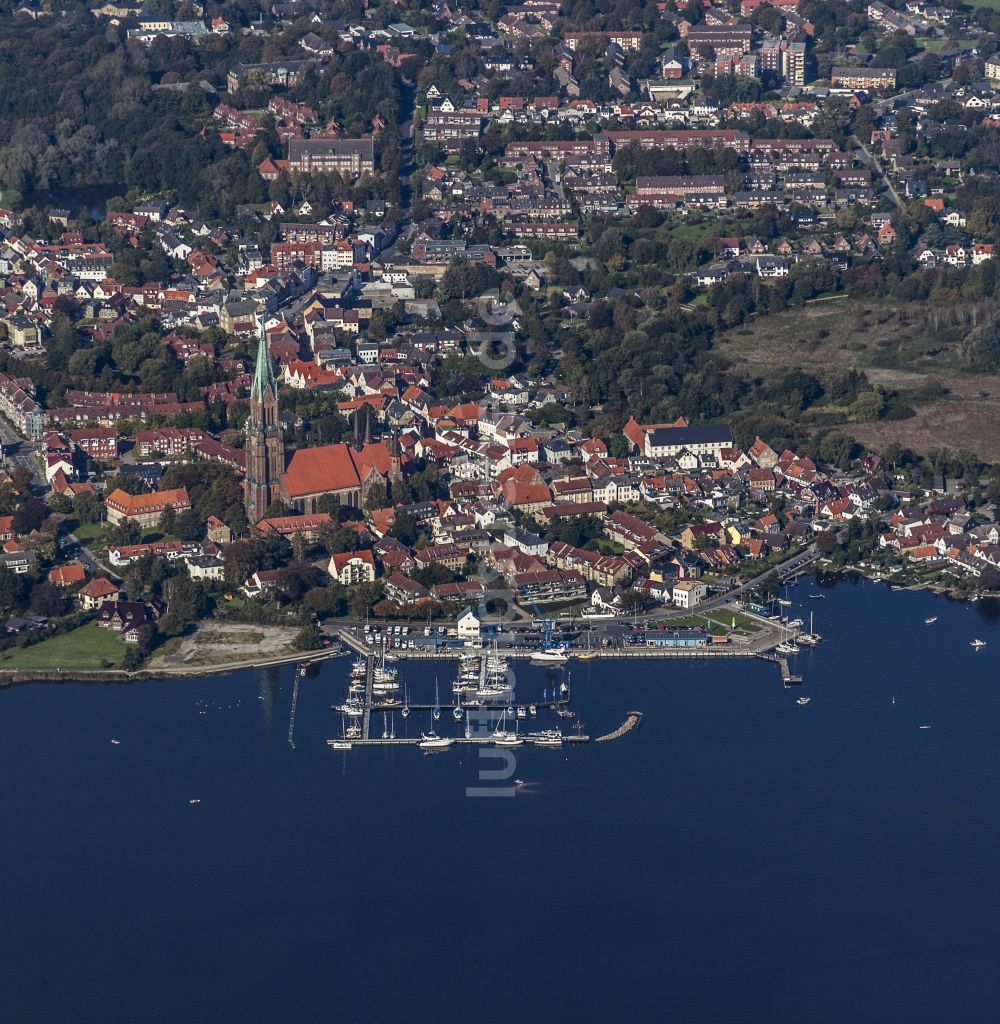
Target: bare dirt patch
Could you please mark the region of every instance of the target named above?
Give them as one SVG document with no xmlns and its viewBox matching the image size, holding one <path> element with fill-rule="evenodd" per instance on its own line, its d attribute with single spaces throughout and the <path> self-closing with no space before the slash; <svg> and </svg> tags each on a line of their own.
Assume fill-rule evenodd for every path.
<svg viewBox="0 0 1000 1024">
<path fill-rule="evenodd" d="M 173 652 L 152 658 L 149 668 L 214 667 L 279 657 L 296 653 L 293 645 L 296 629 L 275 626 L 209 622 L 203 625 L 190 637 L 185 637 Z"/>
</svg>

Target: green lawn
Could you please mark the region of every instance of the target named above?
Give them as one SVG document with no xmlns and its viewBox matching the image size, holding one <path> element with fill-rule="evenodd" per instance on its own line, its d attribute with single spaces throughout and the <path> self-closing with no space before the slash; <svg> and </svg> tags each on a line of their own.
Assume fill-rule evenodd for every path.
<svg viewBox="0 0 1000 1024">
<path fill-rule="evenodd" d="M 105 524 L 101 522 L 95 523 L 81 523 L 74 528 L 73 533 L 82 543 L 89 545 L 94 542 L 103 539 Z"/>
<path fill-rule="evenodd" d="M 727 611 L 712 611 L 704 613 L 705 617 L 728 628 L 732 627 L 735 620 L 735 630 L 749 632 L 757 632 L 760 628 L 759 624 L 752 619 L 739 612 Z"/>
<path fill-rule="evenodd" d="M 95 623 L 89 623 L 68 633 L 63 634 L 26 648 L 13 648 L 0 652 L 0 669 L 37 669 L 42 670 L 99 669 L 117 667 L 122 663 L 126 648 L 113 631 L 99 628 Z"/>
</svg>

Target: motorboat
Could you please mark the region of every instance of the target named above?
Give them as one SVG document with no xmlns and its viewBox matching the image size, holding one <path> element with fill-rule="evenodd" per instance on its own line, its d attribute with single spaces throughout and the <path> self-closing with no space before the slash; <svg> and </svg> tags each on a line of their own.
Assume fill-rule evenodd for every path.
<svg viewBox="0 0 1000 1024">
<path fill-rule="evenodd" d="M 190 806 L 191 805 L 196 805 L 201 803 L 201 802 L 200 798 L 193 798 L 188 801 Z"/>
<path fill-rule="evenodd" d="M 332 749 L 342 751 L 348 751 L 352 749 L 352 743 L 346 740 L 332 740 L 331 745 Z"/>
<path fill-rule="evenodd" d="M 970 645 L 975 649 L 981 649 L 987 646 L 986 642 L 979 639 L 974 639 Z"/>
<path fill-rule="evenodd" d="M 931 725 L 924 724 L 917 727 L 921 730 L 927 730 L 931 729 Z"/>
<path fill-rule="evenodd" d="M 418 745 L 421 750 L 434 752 L 441 751 L 450 748 L 454 742 L 453 738 L 439 736 L 433 731 L 422 734 L 421 739 Z"/>
<path fill-rule="evenodd" d="M 544 730 L 533 737 L 534 745 L 548 748 L 561 747 L 563 743 L 563 735 L 557 730 Z"/>
<path fill-rule="evenodd" d="M 936 615 L 931 617 L 925 618 L 924 622 L 929 625 L 934 623 L 939 619 Z"/>
<path fill-rule="evenodd" d="M 804 706 L 810 703 L 811 697 L 801 697 L 796 700 L 796 704 Z"/>
<path fill-rule="evenodd" d="M 563 664 L 568 660 L 568 656 L 567 649 L 559 644 L 555 646 L 547 647 L 531 653 L 531 661 L 550 663 Z"/>
<path fill-rule="evenodd" d="M 527 711 L 526 707 L 522 706 L 518 706 L 516 712 L 516 717 L 519 719 L 525 719 L 527 716 Z"/>
</svg>

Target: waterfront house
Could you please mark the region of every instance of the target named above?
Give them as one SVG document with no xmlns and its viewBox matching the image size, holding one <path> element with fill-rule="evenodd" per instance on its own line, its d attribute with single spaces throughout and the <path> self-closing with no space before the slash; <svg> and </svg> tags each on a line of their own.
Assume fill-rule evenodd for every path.
<svg viewBox="0 0 1000 1024">
<path fill-rule="evenodd" d="M 688 609 L 696 607 L 707 597 L 708 589 L 705 584 L 697 580 L 682 580 L 673 585 L 672 598 L 674 604 L 681 608 Z"/>
<path fill-rule="evenodd" d="M 647 645 L 655 647 L 676 648 L 706 646 L 709 642 L 709 636 L 701 629 L 678 629 L 652 632 L 647 634 Z"/>
<path fill-rule="evenodd" d="M 470 605 L 458 616 L 457 623 L 457 635 L 459 639 L 476 641 L 480 640 L 481 634 L 481 621 Z"/>
<path fill-rule="evenodd" d="M 119 594 L 119 587 L 108 579 L 103 577 L 98 577 L 85 584 L 76 595 L 82 610 L 90 611 L 100 607 L 107 600 L 117 598 Z"/>
<path fill-rule="evenodd" d="M 96 622 L 99 627 L 113 630 L 119 634 L 125 642 L 137 642 L 138 638 L 137 630 L 148 621 L 149 616 L 147 607 L 140 602 L 134 602 L 118 600 L 105 600 L 98 610 Z"/>
</svg>

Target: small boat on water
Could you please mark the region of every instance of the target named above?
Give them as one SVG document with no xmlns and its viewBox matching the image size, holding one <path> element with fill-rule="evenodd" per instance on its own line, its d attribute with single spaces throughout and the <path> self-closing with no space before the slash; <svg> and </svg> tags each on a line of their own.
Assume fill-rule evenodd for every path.
<svg viewBox="0 0 1000 1024">
<path fill-rule="evenodd" d="M 796 704 L 804 706 L 811 702 L 811 697 L 801 697 L 796 700 Z"/>
<path fill-rule="evenodd" d="M 978 650 L 986 647 L 987 646 L 986 642 L 978 638 L 971 641 L 970 646 Z"/>
<path fill-rule="evenodd" d="M 533 737 L 534 745 L 542 747 L 551 748 L 561 747 L 563 744 L 563 735 L 557 730 L 544 730 Z"/>
<path fill-rule="evenodd" d="M 939 619 L 936 615 L 931 617 L 925 618 L 924 622 L 929 625 L 934 623 Z"/>
<path fill-rule="evenodd" d="M 537 716 L 537 708 L 534 704 L 530 704 L 528 708 L 529 714 L 532 718 Z"/>
<path fill-rule="evenodd" d="M 200 798 L 189 799 L 189 805 L 196 805 L 201 803 L 201 802 Z"/>
<path fill-rule="evenodd" d="M 527 716 L 527 711 L 526 707 L 522 706 L 518 706 L 516 713 L 516 717 L 519 719 L 525 719 Z"/>
<path fill-rule="evenodd" d="M 800 618 L 796 618 L 789 621 L 786 625 L 790 628 L 798 628 L 804 625 L 804 621 Z"/>
<path fill-rule="evenodd" d="M 781 642 L 775 647 L 775 651 L 780 654 L 789 655 L 798 653 L 798 648 L 794 643 L 786 642 Z"/>
<path fill-rule="evenodd" d="M 352 743 L 346 740 L 333 740 L 331 743 L 332 749 L 342 751 L 348 751 L 352 749 Z"/>
<path fill-rule="evenodd" d="M 925 724 L 919 726 L 920 731 L 921 730 L 927 730 L 932 729 L 930 725 Z"/>
<path fill-rule="evenodd" d="M 450 748 L 454 742 L 453 738 L 439 736 L 433 731 L 421 734 L 421 740 L 418 745 L 421 750 L 432 752 L 438 752 Z"/>
<path fill-rule="evenodd" d="M 826 594 L 818 593 L 810 593 L 809 598 L 814 600 L 821 599 L 825 599 Z"/>
<path fill-rule="evenodd" d="M 556 645 L 533 652 L 530 657 L 530 661 L 549 663 L 561 664 L 565 663 L 568 659 L 567 649 L 560 645 Z"/>
<path fill-rule="evenodd" d="M 110 741 L 112 745 L 120 745 L 121 741 L 117 739 L 113 739 Z"/>
</svg>

